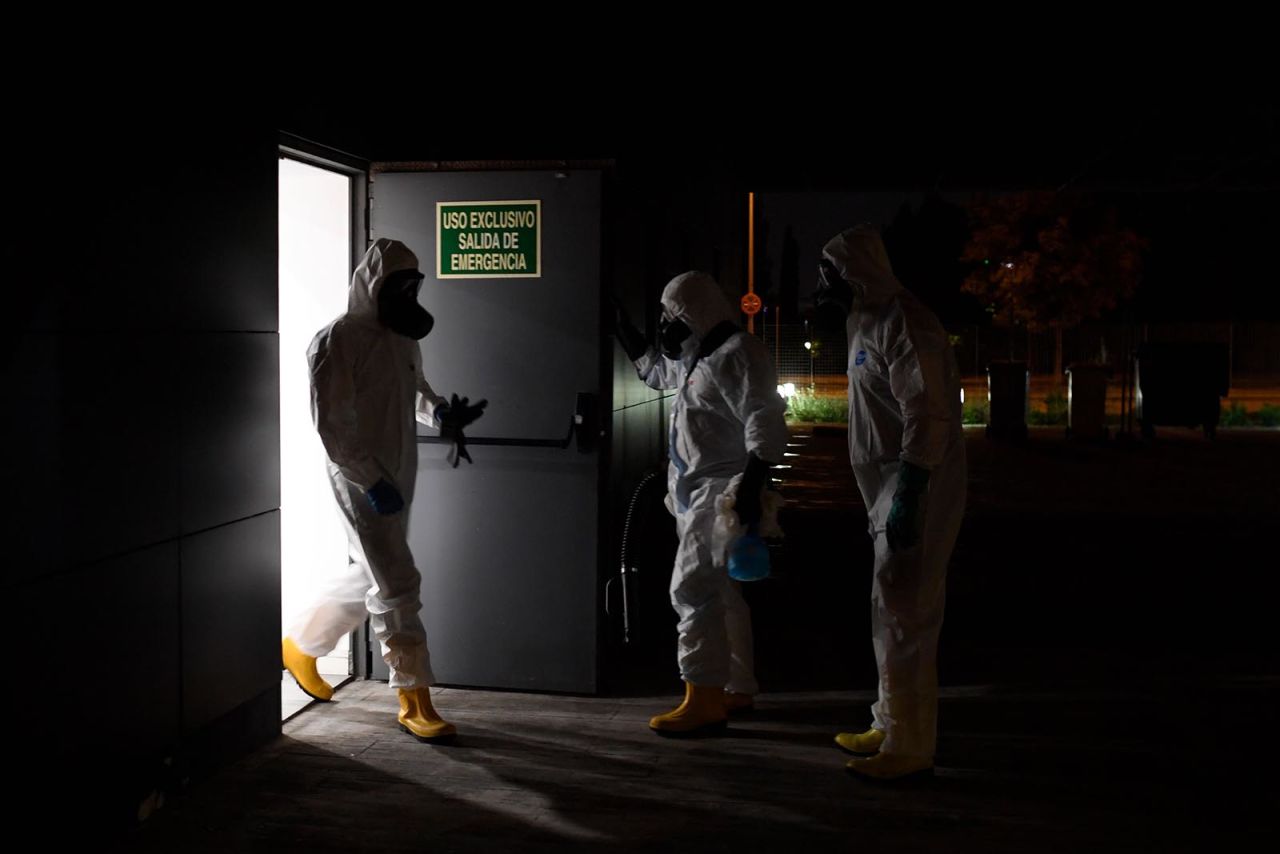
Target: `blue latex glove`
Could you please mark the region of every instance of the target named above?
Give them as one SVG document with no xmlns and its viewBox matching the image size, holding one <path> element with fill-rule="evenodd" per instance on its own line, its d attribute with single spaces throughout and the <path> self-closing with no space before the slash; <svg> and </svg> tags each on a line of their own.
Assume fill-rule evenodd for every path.
<svg viewBox="0 0 1280 854">
<path fill-rule="evenodd" d="M 926 491 L 929 478 L 929 471 L 902 460 L 900 465 L 898 482 L 886 524 L 886 536 L 890 550 L 896 552 L 914 547 L 919 542 L 920 512 L 921 498 Z"/>
<path fill-rule="evenodd" d="M 370 504 L 379 515 L 392 515 L 401 511 L 404 507 L 404 500 L 398 491 L 391 483 L 384 479 L 381 479 L 366 492 L 366 496 Z"/>
</svg>

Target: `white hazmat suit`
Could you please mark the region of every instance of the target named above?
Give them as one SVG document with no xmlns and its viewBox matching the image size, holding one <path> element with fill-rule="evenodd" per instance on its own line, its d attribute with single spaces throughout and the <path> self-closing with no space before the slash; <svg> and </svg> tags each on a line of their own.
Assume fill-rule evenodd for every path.
<svg viewBox="0 0 1280 854">
<path fill-rule="evenodd" d="M 873 708 L 873 728 L 885 734 L 880 753 L 910 757 L 915 767 L 931 767 L 936 745 L 937 691 L 936 654 L 944 607 L 946 570 L 965 508 L 967 475 L 961 413 L 959 373 L 947 334 L 935 316 L 896 280 L 878 232 L 862 225 L 834 237 L 822 251 L 852 288 L 855 300 L 847 321 L 849 345 L 849 452 L 854 475 L 867 507 L 875 557 L 872 590 L 873 641 L 879 673 L 879 697 Z M 927 488 L 919 500 L 919 541 L 911 548 L 891 550 L 885 529 L 904 462 L 928 471 Z"/>
<path fill-rule="evenodd" d="M 675 514 L 679 543 L 670 586 L 671 601 L 679 619 L 678 663 L 683 680 L 691 685 L 724 687 L 733 694 L 754 695 L 758 690 L 753 670 L 750 614 L 736 583 L 728 577 L 725 554 L 712 548 L 717 512 L 716 499 L 726 491 L 732 478 L 743 473 L 751 454 L 768 463 L 780 463 L 786 445 L 785 404 L 777 393 L 777 380 L 769 355 L 760 341 L 736 328 L 736 315 L 713 277 L 692 271 L 672 279 L 660 298 L 669 319 L 681 320 L 692 330 L 682 359 L 669 359 L 652 347 L 635 361 L 639 377 L 653 389 L 675 389 L 670 419 L 669 505 Z"/>
<path fill-rule="evenodd" d="M 378 318 L 378 292 L 386 278 L 397 271 L 417 269 L 417 257 L 399 241 L 380 239 L 373 244 L 352 277 L 347 312 L 317 334 L 307 350 L 312 380 L 312 416 L 329 458 L 328 471 L 348 537 L 350 558 L 344 571 L 327 580 L 314 605 L 299 617 L 288 634 L 306 656 L 324 656 L 369 615 L 390 673 L 391 688 L 416 688 L 434 684 L 425 632 L 420 616 L 420 576 L 407 542 L 408 510 L 414 491 L 418 460 L 415 421 L 437 428 L 436 409 L 446 401 L 434 392 L 423 376 L 419 343 L 384 326 Z M 379 515 L 370 504 L 365 492 L 384 479 L 404 497 L 405 509 L 390 515 Z"/>
</svg>

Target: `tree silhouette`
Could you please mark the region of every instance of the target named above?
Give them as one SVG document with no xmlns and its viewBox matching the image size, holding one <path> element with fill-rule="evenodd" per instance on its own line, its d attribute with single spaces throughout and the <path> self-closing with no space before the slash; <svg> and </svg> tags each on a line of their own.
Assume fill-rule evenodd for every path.
<svg viewBox="0 0 1280 854">
<path fill-rule="evenodd" d="M 1120 224 L 1115 208 L 1089 198 L 1047 193 L 1021 193 L 979 200 L 971 208 L 971 233 L 960 258 L 970 267 L 962 289 L 977 297 L 999 317 L 1024 325 L 1029 331 L 1054 330 L 1056 334 L 1055 376 L 1062 378 L 1062 330 L 1102 315 L 1133 294 L 1139 283 L 1145 241 L 1134 231 Z"/>
</svg>

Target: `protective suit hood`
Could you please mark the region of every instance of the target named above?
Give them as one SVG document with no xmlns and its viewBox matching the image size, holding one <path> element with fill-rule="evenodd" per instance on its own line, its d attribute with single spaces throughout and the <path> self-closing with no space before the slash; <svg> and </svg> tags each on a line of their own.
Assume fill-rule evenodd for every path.
<svg viewBox="0 0 1280 854">
<path fill-rule="evenodd" d="M 353 273 L 349 290 L 348 315 L 372 322 L 378 323 L 378 294 L 384 281 L 396 271 L 418 269 L 418 260 L 415 254 L 399 241 L 381 237 L 372 244 L 360 264 Z"/>
<path fill-rule="evenodd" d="M 673 318 L 683 320 L 698 339 L 703 339 L 710 331 L 723 322 L 737 323 L 737 312 L 732 307 L 714 278 L 704 272 L 692 271 L 675 277 L 665 287 L 661 297 L 661 304 Z"/>
<path fill-rule="evenodd" d="M 847 229 L 831 239 L 823 248 L 822 255 L 836 267 L 843 279 L 849 283 L 854 293 L 855 307 L 870 307 L 882 305 L 904 288 L 894 275 L 883 241 L 875 227 L 863 224 Z"/>
</svg>

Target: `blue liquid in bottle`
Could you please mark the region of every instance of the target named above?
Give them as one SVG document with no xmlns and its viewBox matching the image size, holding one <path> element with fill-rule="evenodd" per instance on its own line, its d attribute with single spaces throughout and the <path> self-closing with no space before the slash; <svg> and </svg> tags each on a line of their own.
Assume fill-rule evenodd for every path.
<svg viewBox="0 0 1280 854">
<path fill-rule="evenodd" d="M 730 548 L 728 560 L 728 573 L 736 581 L 754 581 L 766 578 L 770 573 L 769 549 L 753 528 L 736 540 Z"/>
</svg>

